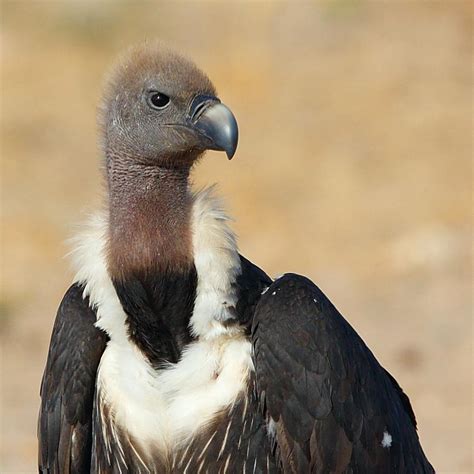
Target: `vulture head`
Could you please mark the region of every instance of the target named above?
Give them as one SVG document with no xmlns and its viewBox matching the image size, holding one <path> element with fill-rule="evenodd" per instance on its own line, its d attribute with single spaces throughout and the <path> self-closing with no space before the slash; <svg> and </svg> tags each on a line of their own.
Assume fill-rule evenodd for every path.
<svg viewBox="0 0 474 474">
<path fill-rule="evenodd" d="M 230 110 L 217 98 L 215 89 L 208 77 L 191 62 L 156 42 L 135 47 L 128 52 L 112 73 L 107 84 L 101 112 L 101 121 L 104 147 L 107 158 L 119 156 L 137 160 L 146 165 L 156 165 L 166 168 L 189 167 L 207 149 L 225 151 L 229 159 L 235 154 L 238 138 L 238 130 L 235 118 Z"/>
<path fill-rule="evenodd" d="M 113 70 L 106 85 L 99 117 L 102 143 L 106 161 L 105 171 L 107 185 L 109 273 L 117 280 L 124 280 L 132 274 L 154 272 L 159 266 L 177 272 L 192 267 L 193 258 L 191 236 L 191 221 L 193 197 L 189 187 L 188 177 L 192 166 L 206 149 L 225 151 L 230 160 L 237 148 L 238 130 L 236 121 L 231 111 L 217 98 L 215 89 L 208 77 L 191 62 L 159 43 L 153 42 L 143 44 L 130 49 Z"/>
</svg>

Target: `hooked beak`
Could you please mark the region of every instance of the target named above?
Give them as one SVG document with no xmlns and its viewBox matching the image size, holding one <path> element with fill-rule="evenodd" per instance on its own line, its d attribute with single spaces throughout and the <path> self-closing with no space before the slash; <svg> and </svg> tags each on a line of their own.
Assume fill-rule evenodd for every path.
<svg viewBox="0 0 474 474">
<path fill-rule="evenodd" d="M 193 128 L 197 130 L 206 140 L 206 149 L 225 151 L 229 160 L 234 156 L 237 147 L 238 139 L 238 126 L 235 118 L 230 109 L 223 104 L 216 97 L 203 95 L 198 95 L 192 101 L 188 116 L 188 120 Z"/>
</svg>

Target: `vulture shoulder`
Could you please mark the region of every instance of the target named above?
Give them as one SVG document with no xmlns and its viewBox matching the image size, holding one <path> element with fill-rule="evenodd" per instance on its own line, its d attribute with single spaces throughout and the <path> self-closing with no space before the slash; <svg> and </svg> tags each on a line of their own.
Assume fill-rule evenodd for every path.
<svg viewBox="0 0 474 474">
<path fill-rule="evenodd" d="M 298 473 L 303 472 L 417 473 L 434 472 L 424 454 L 419 442 L 414 415 L 408 398 L 391 375 L 384 370 L 358 335 L 317 286 L 305 277 L 293 274 L 287 274 L 270 285 L 256 305 L 251 328 L 256 378 L 256 391 L 260 406 L 266 416 L 268 433 L 273 443 L 273 448 L 284 472 Z"/>
<path fill-rule="evenodd" d="M 107 342 L 106 334 L 94 326 L 96 319 L 95 313 L 89 306 L 89 299 L 83 297 L 83 287 L 74 285 L 69 288 L 62 301 L 58 310 L 52 334 L 47 362 L 41 385 L 41 403 L 38 424 L 39 456 L 39 473 L 90 473 L 92 433 L 92 411 L 97 368 Z"/>
<path fill-rule="evenodd" d="M 265 272 L 240 254 L 241 269 L 243 269 L 237 279 L 237 285 L 239 293 L 238 303 L 237 301 L 236 311 L 238 315 L 239 323 L 248 326 L 251 324 L 257 304 L 261 296 L 262 292 L 272 284 L 272 280 Z"/>
</svg>

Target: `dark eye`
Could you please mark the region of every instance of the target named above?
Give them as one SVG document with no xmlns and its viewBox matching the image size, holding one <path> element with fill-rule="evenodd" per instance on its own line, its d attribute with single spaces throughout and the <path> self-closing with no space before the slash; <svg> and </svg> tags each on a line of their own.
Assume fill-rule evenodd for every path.
<svg viewBox="0 0 474 474">
<path fill-rule="evenodd" d="M 166 107 L 169 103 L 170 102 L 170 98 L 166 95 L 162 93 L 158 92 L 151 92 L 149 95 L 148 100 L 149 104 L 154 108 L 158 109 L 162 109 Z"/>
</svg>

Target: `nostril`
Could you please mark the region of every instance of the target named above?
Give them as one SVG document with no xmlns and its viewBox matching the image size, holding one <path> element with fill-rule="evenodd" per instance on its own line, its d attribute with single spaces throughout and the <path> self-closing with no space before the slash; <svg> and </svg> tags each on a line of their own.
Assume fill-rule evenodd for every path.
<svg viewBox="0 0 474 474">
<path fill-rule="evenodd" d="M 196 120 L 197 120 L 202 113 L 206 109 L 209 104 L 209 102 L 203 102 L 199 104 L 193 112 L 192 118 Z"/>
<path fill-rule="evenodd" d="M 197 95 L 193 100 L 190 106 L 189 116 L 194 123 L 210 105 L 214 103 L 221 102 L 216 97 L 209 95 Z"/>
</svg>

